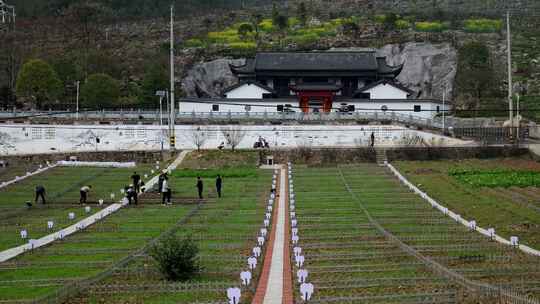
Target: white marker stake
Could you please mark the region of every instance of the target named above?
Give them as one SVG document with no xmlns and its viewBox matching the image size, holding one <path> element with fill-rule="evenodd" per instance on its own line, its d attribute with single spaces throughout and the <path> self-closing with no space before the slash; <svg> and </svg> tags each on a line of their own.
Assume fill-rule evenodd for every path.
<svg viewBox="0 0 540 304">
<path fill-rule="evenodd" d="M 239 304 L 240 299 L 241 295 L 241 291 L 240 288 L 234 287 L 236 288 L 231 288 L 227 289 L 227 296 L 229 300 L 229 304 Z"/>
<path fill-rule="evenodd" d="M 111 193 L 110 196 L 111 199 L 114 199 L 115 198 L 115 194 L 113 193 Z"/>
<path fill-rule="evenodd" d="M 314 287 L 313 284 L 309 283 L 304 283 L 300 285 L 300 291 L 302 300 L 306 301 L 310 300 L 312 295 L 314 291 Z"/>
<path fill-rule="evenodd" d="M 476 229 L 476 221 L 473 220 L 469 222 L 469 228 L 471 231 L 475 231 Z"/>
<path fill-rule="evenodd" d="M 292 227 L 296 227 L 297 225 L 297 221 L 298 220 L 295 219 L 291 220 L 291 225 Z"/>
<path fill-rule="evenodd" d="M 489 236 L 491 240 L 494 240 L 495 236 L 495 230 L 494 228 L 490 228 L 486 231 L 488 231 Z"/>
<path fill-rule="evenodd" d="M 290 212 L 291 218 L 295 218 L 296 217 L 296 213 L 294 212 Z"/>
<path fill-rule="evenodd" d="M 517 247 L 519 246 L 519 240 L 517 236 L 511 236 L 510 238 L 510 242 L 512 246 Z"/>
<path fill-rule="evenodd" d="M 268 227 L 270 222 L 268 221 L 270 220 L 266 219 L 264 221 L 264 226 L 267 227 Z"/>
<path fill-rule="evenodd" d="M 101 198 L 98 202 L 101 207 L 104 203 L 104 200 L 102 199 Z"/>
<path fill-rule="evenodd" d="M 27 230 L 21 230 L 20 233 L 20 235 L 22 239 L 26 239 L 28 236 Z"/>
<path fill-rule="evenodd" d="M 293 235 L 291 239 L 293 244 L 295 245 L 297 244 L 299 240 L 299 236 L 297 235 Z"/>
<path fill-rule="evenodd" d="M 252 251 L 254 256 L 256 257 L 260 257 L 261 253 L 261 247 L 254 247 Z"/>
<path fill-rule="evenodd" d="M 305 283 L 308 276 L 308 271 L 305 269 L 300 269 L 297 271 L 298 283 Z"/>
<path fill-rule="evenodd" d="M 297 267 L 302 267 L 304 263 L 305 259 L 305 257 L 301 255 L 297 255 L 299 256 L 295 256 L 295 259 Z"/>
<path fill-rule="evenodd" d="M 294 247 L 293 250 L 295 256 L 297 256 L 301 255 L 302 249 L 301 247 Z"/>
<path fill-rule="evenodd" d="M 47 224 L 47 226 L 49 230 L 53 229 L 54 225 L 54 222 L 52 221 L 48 221 Z"/>
<path fill-rule="evenodd" d="M 265 228 L 261 228 L 260 232 L 262 237 L 266 237 L 268 230 Z"/>
<path fill-rule="evenodd" d="M 30 239 L 29 241 L 30 249 L 32 250 L 36 248 L 37 246 L 37 240 L 33 239 Z"/>
<path fill-rule="evenodd" d="M 75 218 L 75 213 L 74 212 L 70 212 L 68 215 L 69 220 L 74 220 Z"/>
<path fill-rule="evenodd" d="M 85 212 L 88 213 L 92 212 L 91 211 L 91 207 L 90 206 L 86 206 L 85 208 Z"/>
<path fill-rule="evenodd" d="M 255 257 L 252 257 L 248 258 L 248 265 L 251 270 L 255 269 L 257 265 L 257 259 Z"/>
<path fill-rule="evenodd" d="M 242 272 L 241 272 L 240 276 L 243 285 L 248 286 L 250 283 L 252 276 L 251 272 L 249 271 L 244 271 Z"/>
<path fill-rule="evenodd" d="M 271 217 L 271 213 L 266 213 L 266 218 L 268 221 Z"/>
<path fill-rule="evenodd" d="M 144 178 L 147 179 L 148 178 L 148 174 L 144 174 Z"/>
<path fill-rule="evenodd" d="M 269 212 L 272 212 L 273 208 L 272 206 L 268 206 L 267 209 Z"/>
<path fill-rule="evenodd" d="M 259 246 L 263 246 L 265 241 L 265 238 L 261 236 L 262 237 L 258 237 L 257 241 L 258 241 Z"/>
</svg>

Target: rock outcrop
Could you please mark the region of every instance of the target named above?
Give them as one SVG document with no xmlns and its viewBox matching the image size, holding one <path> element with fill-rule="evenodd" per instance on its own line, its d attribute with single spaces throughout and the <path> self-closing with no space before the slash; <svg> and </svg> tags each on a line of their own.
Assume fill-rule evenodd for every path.
<svg viewBox="0 0 540 304">
<path fill-rule="evenodd" d="M 395 65 L 405 63 L 404 69 L 397 79 L 399 82 L 417 93 L 420 98 L 435 98 L 442 99 L 444 88 L 446 85 L 447 98 L 453 97 L 454 83 L 457 71 L 458 56 L 457 50 L 448 43 L 437 44 L 425 43 L 407 43 L 402 45 L 394 44 L 385 46 L 378 51 L 379 56 L 386 56 L 388 64 Z"/>
<path fill-rule="evenodd" d="M 453 85 L 457 70 L 457 50 L 447 43 L 440 44 L 420 43 L 407 43 L 402 45 L 394 44 L 385 46 L 377 51 L 379 56 L 386 56 L 389 65 L 398 65 L 405 62 L 404 69 L 398 78 L 399 82 L 416 92 L 420 98 L 436 98 L 441 99 L 443 94 L 443 86 L 446 85 L 448 99 L 453 95 Z M 188 97 L 219 97 L 224 89 L 234 84 L 238 81 L 229 68 L 229 64 L 241 65 L 245 60 L 218 59 L 210 62 L 197 64 L 187 72 L 187 76 L 182 82 L 183 89 Z M 345 49 L 334 49 L 334 51 L 344 50 L 363 50 L 360 48 L 349 48 Z"/>
<path fill-rule="evenodd" d="M 241 59 L 236 60 L 222 59 L 218 59 L 213 61 L 197 64 L 187 72 L 187 76 L 182 81 L 182 88 L 187 97 L 218 97 L 222 94 L 223 90 L 237 83 L 238 79 L 233 75 L 228 64 L 239 65 L 244 64 L 245 60 Z"/>
</svg>

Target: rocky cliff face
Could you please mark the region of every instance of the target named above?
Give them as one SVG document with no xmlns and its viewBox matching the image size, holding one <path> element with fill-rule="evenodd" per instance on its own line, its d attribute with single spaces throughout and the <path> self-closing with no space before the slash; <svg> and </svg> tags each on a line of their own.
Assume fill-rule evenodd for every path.
<svg viewBox="0 0 540 304">
<path fill-rule="evenodd" d="M 182 81 L 182 88 L 187 97 L 218 97 L 222 94 L 223 90 L 237 83 L 238 79 L 233 75 L 228 64 L 239 65 L 244 64 L 245 60 L 241 59 L 236 60 L 218 59 L 213 61 L 197 64 L 187 72 L 187 76 Z"/>
<path fill-rule="evenodd" d="M 454 81 L 457 69 L 457 50 L 447 43 L 440 44 L 420 43 L 407 43 L 402 45 L 394 44 L 385 46 L 378 51 L 378 55 L 387 57 L 387 62 L 391 65 L 398 65 L 405 62 L 404 69 L 398 78 L 399 82 L 418 93 L 420 98 L 442 98 L 444 85 L 446 85 L 448 96 L 452 96 Z M 188 71 L 186 78 L 182 81 L 183 89 L 188 97 L 218 97 L 224 89 L 236 83 L 236 79 L 229 69 L 229 63 L 237 65 L 242 64 L 245 60 L 235 60 L 219 59 L 209 62 L 198 64 Z M 362 50 L 358 48 L 348 48 L 340 50 Z"/>
<path fill-rule="evenodd" d="M 423 43 L 407 43 L 403 45 L 394 44 L 385 46 L 377 52 L 381 56 L 386 56 L 388 64 L 392 65 L 405 64 L 402 72 L 397 79 L 401 84 L 418 93 L 418 97 L 423 98 L 433 98 L 442 99 L 443 95 L 444 87 L 446 87 L 447 97 L 453 96 L 454 82 L 456 76 L 457 70 L 458 57 L 457 50 L 448 43 L 437 44 Z"/>
</svg>

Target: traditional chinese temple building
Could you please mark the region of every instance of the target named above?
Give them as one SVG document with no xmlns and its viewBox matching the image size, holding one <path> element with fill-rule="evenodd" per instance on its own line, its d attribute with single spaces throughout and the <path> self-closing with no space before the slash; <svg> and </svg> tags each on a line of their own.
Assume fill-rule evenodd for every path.
<svg viewBox="0 0 540 304">
<path fill-rule="evenodd" d="M 439 101 L 435 100 L 416 99 L 416 93 L 399 83 L 396 79 L 404 67 L 404 63 L 397 66 L 388 65 L 385 57 L 378 57 L 375 51 L 353 51 L 349 52 L 261 52 L 251 59 L 247 59 L 244 65 L 239 66 L 231 65 L 230 69 L 238 79 L 238 83 L 224 90 L 222 99 L 213 99 L 205 100 L 200 103 L 186 100 L 183 109 L 187 112 L 225 112 L 256 112 L 316 112 L 323 113 L 348 111 L 384 112 L 398 111 L 402 114 L 408 112 L 427 118 L 433 118 L 442 108 Z M 263 110 L 253 109 L 258 104 L 262 104 Z"/>
</svg>

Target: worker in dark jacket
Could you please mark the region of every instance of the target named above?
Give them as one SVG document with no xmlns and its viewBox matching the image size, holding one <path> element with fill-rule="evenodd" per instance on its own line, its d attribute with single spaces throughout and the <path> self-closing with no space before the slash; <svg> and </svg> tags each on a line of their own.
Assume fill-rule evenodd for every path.
<svg viewBox="0 0 540 304">
<path fill-rule="evenodd" d="M 200 199 L 203 199 L 203 191 L 204 185 L 203 187 L 203 182 L 200 176 L 198 177 L 197 178 L 197 182 L 196 186 L 198 190 L 198 194 Z"/>
<path fill-rule="evenodd" d="M 222 183 L 222 179 L 220 175 L 217 175 L 216 182 L 216 190 L 219 198 L 221 198 Z"/>
<path fill-rule="evenodd" d="M 45 197 L 46 191 L 44 187 L 45 186 L 39 185 L 35 187 L 35 203 L 37 204 L 39 198 L 41 198 L 42 202 L 42 204 L 46 204 L 46 200 Z"/>
</svg>

